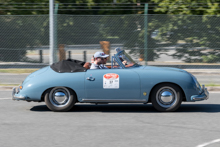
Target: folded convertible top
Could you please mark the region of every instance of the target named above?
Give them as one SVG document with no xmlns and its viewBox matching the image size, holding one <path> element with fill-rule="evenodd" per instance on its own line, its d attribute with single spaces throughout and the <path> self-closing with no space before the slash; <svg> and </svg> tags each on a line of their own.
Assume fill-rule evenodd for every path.
<svg viewBox="0 0 220 147">
<path fill-rule="evenodd" d="M 68 60 L 63 60 L 56 63 L 53 63 L 50 67 L 55 71 L 60 73 L 71 72 L 85 72 L 87 69 L 82 66 L 86 63 L 85 62 L 77 60 L 71 59 L 66 59 Z"/>
</svg>

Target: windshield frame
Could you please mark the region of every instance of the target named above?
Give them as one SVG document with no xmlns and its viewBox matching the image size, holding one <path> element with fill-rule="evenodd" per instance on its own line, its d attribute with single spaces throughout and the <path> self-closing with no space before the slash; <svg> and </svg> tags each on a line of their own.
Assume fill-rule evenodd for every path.
<svg viewBox="0 0 220 147">
<path fill-rule="evenodd" d="M 140 65 L 137 64 L 125 51 L 125 50 L 121 50 L 121 51 L 119 51 L 117 54 L 114 55 L 114 57 L 120 66 L 121 68 L 125 69 L 125 68 L 136 67 L 136 66 L 134 66 L 134 65 L 138 65 L 138 68 Z M 126 56 L 126 58 L 128 58 L 130 61 L 133 62 L 134 64 L 133 66 L 130 66 L 130 67 L 125 67 L 125 65 L 121 62 L 121 60 L 119 59 L 119 57 L 121 54 L 124 54 Z M 111 63 L 113 67 L 113 58 L 112 58 L 112 63 Z M 127 56 L 129 56 L 127 57 Z M 130 58 L 130 59 L 129 59 Z"/>
<path fill-rule="evenodd" d="M 120 67 L 123 69 L 126 67 L 122 64 L 122 63 L 118 57 L 118 53 L 119 54 L 124 50 L 120 51 L 116 54 L 115 53 L 113 57 L 112 55 L 111 66 L 113 69 L 113 60 L 115 59 Z"/>
</svg>

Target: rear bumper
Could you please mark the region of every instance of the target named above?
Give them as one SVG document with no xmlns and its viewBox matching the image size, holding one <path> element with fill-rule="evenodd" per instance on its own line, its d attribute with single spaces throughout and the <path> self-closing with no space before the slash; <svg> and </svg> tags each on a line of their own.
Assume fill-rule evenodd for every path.
<svg viewBox="0 0 220 147">
<path fill-rule="evenodd" d="M 207 100 L 209 97 L 209 93 L 207 89 L 207 87 L 206 89 L 204 85 L 202 85 L 202 88 L 203 92 L 199 95 L 195 95 L 191 96 L 191 100 L 194 101 L 198 101 Z"/>
<path fill-rule="evenodd" d="M 13 88 L 12 95 L 12 100 L 26 100 L 26 96 L 19 94 L 19 90 L 16 89 L 18 88 Z"/>
</svg>

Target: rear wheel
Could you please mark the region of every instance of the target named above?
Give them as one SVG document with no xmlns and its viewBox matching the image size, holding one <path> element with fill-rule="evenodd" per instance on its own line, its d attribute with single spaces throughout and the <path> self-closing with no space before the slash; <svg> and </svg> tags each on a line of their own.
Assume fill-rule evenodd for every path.
<svg viewBox="0 0 220 147">
<path fill-rule="evenodd" d="M 76 97 L 72 90 L 69 89 L 64 87 L 56 87 L 46 92 L 45 97 L 45 102 L 48 108 L 53 111 L 68 111 L 73 107 L 76 102 Z"/>
<path fill-rule="evenodd" d="M 183 94 L 180 88 L 177 86 L 173 84 L 168 83 L 164 83 L 164 84 L 157 85 L 153 90 L 151 96 L 152 103 L 155 109 L 162 112 L 169 112 L 176 111 L 180 106 L 183 98 Z"/>
</svg>

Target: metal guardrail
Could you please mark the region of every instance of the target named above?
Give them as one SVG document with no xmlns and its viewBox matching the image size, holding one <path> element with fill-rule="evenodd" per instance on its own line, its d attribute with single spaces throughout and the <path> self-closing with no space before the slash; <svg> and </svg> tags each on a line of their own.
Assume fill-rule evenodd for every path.
<svg viewBox="0 0 220 147">
<path fill-rule="evenodd" d="M 89 50 L 94 50 L 101 49 L 100 44 L 83 44 L 79 45 L 64 45 L 65 47 L 66 52 L 68 50 L 86 50 L 84 49 Z M 29 48 L 27 46 L 26 50 L 49 50 L 49 45 L 47 46 L 40 46 Z M 112 50 L 118 47 L 122 48 L 124 47 L 123 44 L 111 44 L 111 45 L 110 49 Z"/>
</svg>

